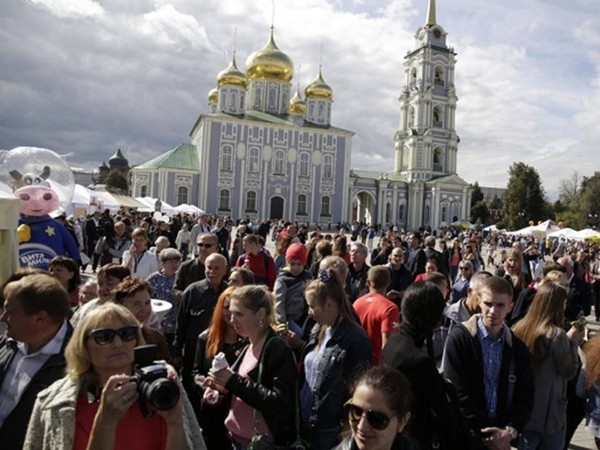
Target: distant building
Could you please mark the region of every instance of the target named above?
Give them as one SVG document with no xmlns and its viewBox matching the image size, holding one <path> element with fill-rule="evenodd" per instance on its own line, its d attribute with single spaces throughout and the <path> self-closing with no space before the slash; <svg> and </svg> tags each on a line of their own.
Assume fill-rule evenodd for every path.
<svg viewBox="0 0 600 450">
<path fill-rule="evenodd" d="M 104 184 L 106 182 L 106 178 L 110 172 L 110 171 L 115 170 L 119 171 L 123 176 L 127 177 L 130 170 L 129 163 L 127 159 L 122 155 L 121 149 L 117 149 L 116 153 L 109 159 L 109 163 L 108 167 L 103 160 L 101 167 L 100 165 L 98 169 L 99 174 L 96 183 L 100 184 Z"/>
<path fill-rule="evenodd" d="M 455 52 L 445 44 L 447 33 L 436 21 L 435 0 L 429 0 L 426 23 L 416 31 L 415 48 L 406 55 L 404 65 L 404 84 L 400 98 L 400 125 L 394 136 L 394 170 L 390 172 L 350 170 L 351 143 L 354 132 L 331 125 L 334 91 L 324 80 L 320 69 L 317 78 L 304 89 L 304 100 L 298 88 L 290 100 L 294 68 L 292 60 L 277 48 L 272 34 L 266 46 L 247 57 L 245 74 L 237 67 L 235 53 L 229 66 L 217 75 L 217 86 L 208 95 L 208 113 L 201 114 L 190 133 L 191 144 L 183 144 L 133 169 L 133 195 L 157 197 L 172 204 L 191 203 L 210 213 L 243 217 L 287 218 L 313 222 L 359 221 L 382 224 L 393 224 L 412 229 L 422 226 L 441 227 L 469 217 L 471 187 L 456 173 L 459 138 L 454 127 L 457 99 L 454 81 Z"/>
</svg>

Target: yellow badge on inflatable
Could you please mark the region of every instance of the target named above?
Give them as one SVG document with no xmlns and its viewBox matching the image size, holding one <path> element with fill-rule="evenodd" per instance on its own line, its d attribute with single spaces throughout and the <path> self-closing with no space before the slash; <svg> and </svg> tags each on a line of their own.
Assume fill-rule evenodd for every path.
<svg viewBox="0 0 600 450">
<path fill-rule="evenodd" d="M 18 226 L 17 230 L 18 242 L 20 243 L 29 242 L 31 239 L 31 230 L 30 226 L 25 224 L 22 224 Z"/>
</svg>

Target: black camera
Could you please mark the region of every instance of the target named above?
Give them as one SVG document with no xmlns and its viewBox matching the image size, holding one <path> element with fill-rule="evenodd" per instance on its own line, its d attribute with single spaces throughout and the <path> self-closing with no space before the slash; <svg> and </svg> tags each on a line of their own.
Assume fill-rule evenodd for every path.
<svg viewBox="0 0 600 450">
<path fill-rule="evenodd" d="M 167 367 L 163 364 L 155 363 L 157 349 L 157 345 L 143 345 L 135 348 L 135 356 L 134 375 L 131 380 L 136 382 L 140 400 L 144 401 L 152 405 L 156 410 L 163 411 L 173 408 L 178 401 L 180 396 L 179 386 L 176 383 L 167 377 Z"/>
</svg>

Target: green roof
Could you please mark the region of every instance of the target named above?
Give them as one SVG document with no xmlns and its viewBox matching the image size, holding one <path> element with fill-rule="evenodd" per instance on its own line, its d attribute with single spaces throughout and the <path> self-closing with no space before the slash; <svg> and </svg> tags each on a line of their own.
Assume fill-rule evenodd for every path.
<svg viewBox="0 0 600 450">
<path fill-rule="evenodd" d="M 181 144 L 176 147 L 146 162 L 135 167 L 137 169 L 157 169 L 161 168 L 193 170 L 199 170 L 199 163 L 197 151 L 195 146 L 188 144 Z"/>
</svg>

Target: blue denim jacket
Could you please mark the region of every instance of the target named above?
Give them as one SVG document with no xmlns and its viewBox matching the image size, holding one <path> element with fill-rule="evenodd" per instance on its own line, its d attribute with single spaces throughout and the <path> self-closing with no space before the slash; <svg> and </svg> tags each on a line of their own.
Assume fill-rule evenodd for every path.
<svg viewBox="0 0 600 450">
<path fill-rule="evenodd" d="M 312 405 L 308 414 L 303 414 L 304 421 L 303 426 L 312 430 L 317 429 L 338 429 L 343 418 L 344 404 L 350 397 L 346 382 L 351 379 L 356 370 L 369 366 L 371 354 L 369 340 L 363 329 L 358 325 L 344 319 L 337 327 L 327 343 L 322 355 L 317 364 L 318 376 L 312 392 Z M 304 356 L 313 350 L 317 344 L 319 327 L 317 326 L 314 330 L 305 351 Z M 304 377 L 304 363 L 302 367 Z"/>
</svg>

